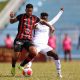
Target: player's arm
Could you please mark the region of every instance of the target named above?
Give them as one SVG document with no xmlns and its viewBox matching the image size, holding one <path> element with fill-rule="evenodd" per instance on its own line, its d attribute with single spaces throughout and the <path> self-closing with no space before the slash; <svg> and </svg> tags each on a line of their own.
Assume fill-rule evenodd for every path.
<svg viewBox="0 0 80 80">
<path fill-rule="evenodd" d="M 33 27 L 33 29 L 36 29 L 38 24 L 40 21 L 40 20 L 36 15 L 35 18 L 35 23 Z"/>
<path fill-rule="evenodd" d="M 18 21 L 18 19 L 16 18 L 14 13 L 12 11 L 10 14 L 10 23 L 14 23 Z"/>
<path fill-rule="evenodd" d="M 55 30 L 54 26 L 49 25 L 48 27 L 50 28 L 50 33 L 53 33 Z"/>
<path fill-rule="evenodd" d="M 33 27 L 33 29 L 36 29 L 39 21 L 41 20 L 36 16 L 35 17 L 35 23 Z"/>
<path fill-rule="evenodd" d="M 48 22 L 51 26 L 52 25 L 57 22 L 60 17 L 62 14 L 64 10 L 62 7 L 59 12 L 52 20 Z"/>
<path fill-rule="evenodd" d="M 41 23 L 44 24 L 49 27 L 51 33 L 55 31 L 55 28 L 51 25 L 45 21 L 43 20 L 42 19 Z"/>
</svg>

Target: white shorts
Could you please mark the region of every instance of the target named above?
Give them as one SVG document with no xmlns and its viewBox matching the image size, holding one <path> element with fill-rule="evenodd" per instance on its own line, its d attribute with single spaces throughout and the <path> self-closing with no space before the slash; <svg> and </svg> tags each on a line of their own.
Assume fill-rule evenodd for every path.
<svg viewBox="0 0 80 80">
<path fill-rule="evenodd" d="M 35 44 L 35 45 L 37 49 L 38 54 L 40 51 L 41 53 L 46 55 L 47 52 L 53 50 L 51 47 L 46 44 Z"/>
</svg>

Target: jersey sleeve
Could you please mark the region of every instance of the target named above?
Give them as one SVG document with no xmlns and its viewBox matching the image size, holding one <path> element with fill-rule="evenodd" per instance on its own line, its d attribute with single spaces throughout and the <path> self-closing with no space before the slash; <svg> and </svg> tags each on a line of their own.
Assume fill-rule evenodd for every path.
<svg viewBox="0 0 80 80">
<path fill-rule="evenodd" d="M 36 16 L 35 15 L 36 20 L 35 18 L 35 23 L 37 23 L 41 20 Z"/>
<path fill-rule="evenodd" d="M 22 14 L 21 14 L 16 17 L 19 22 L 21 20 Z"/>
<path fill-rule="evenodd" d="M 62 15 L 63 11 L 61 9 L 58 14 L 50 21 L 48 22 L 51 26 L 52 25 L 57 22 L 61 15 Z"/>
</svg>

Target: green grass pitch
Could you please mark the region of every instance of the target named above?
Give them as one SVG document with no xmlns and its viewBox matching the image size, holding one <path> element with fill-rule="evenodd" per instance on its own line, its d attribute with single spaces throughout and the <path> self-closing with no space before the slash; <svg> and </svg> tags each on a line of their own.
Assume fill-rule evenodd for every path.
<svg viewBox="0 0 80 80">
<path fill-rule="evenodd" d="M 0 80 L 58 80 L 56 70 L 55 64 L 52 62 L 42 62 L 44 63 L 39 62 L 35 63 L 37 62 L 34 62 L 32 67 L 33 73 L 34 74 L 30 77 L 24 77 L 19 69 L 16 67 L 16 74 L 13 78 L 10 73 L 11 65 L 10 63 L 0 63 Z M 62 67 L 62 72 L 63 78 L 60 80 L 80 80 L 80 61 L 76 61 L 68 62 L 61 61 Z M 20 65 L 19 64 L 18 62 L 16 66 Z"/>
</svg>

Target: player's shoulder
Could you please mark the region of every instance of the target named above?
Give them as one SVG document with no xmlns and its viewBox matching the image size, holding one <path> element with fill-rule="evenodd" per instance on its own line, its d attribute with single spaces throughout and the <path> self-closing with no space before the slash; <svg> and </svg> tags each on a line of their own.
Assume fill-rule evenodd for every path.
<svg viewBox="0 0 80 80">
<path fill-rule="evenodd" d="M 40 20 L 37 16 L 33 15 L 31 16 L 34 18 L 35 22 L 36 23 L 40 21 Z"/>
<path fill-rule="evenodd" d="M 35 18 L 39 18 L 35 15 L 31 15 Z"/>
<path fill-rule="evenodd" d="M 17 15 L 19 16 L 23 16 L 27 14 L 23 13 L 21 14 Z"/>
</svg>

